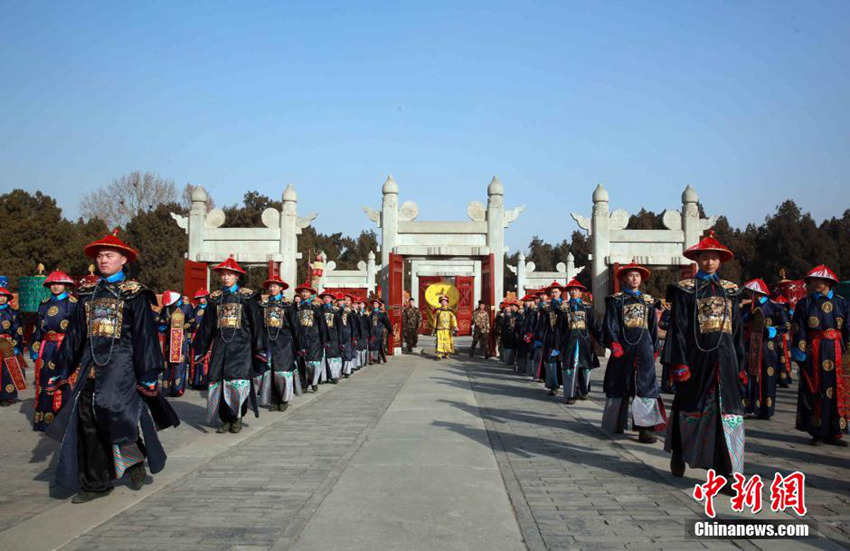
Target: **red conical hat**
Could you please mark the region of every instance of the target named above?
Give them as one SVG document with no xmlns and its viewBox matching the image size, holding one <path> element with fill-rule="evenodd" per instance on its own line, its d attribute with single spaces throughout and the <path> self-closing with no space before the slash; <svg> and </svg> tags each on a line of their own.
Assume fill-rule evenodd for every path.
<svg viewBox="0 0 850 551">
<path fill-rule="evenodd" d="M 345 294 L 341 292 L 338 292 L 334 294 L 335 301 L 336 300 L 343 301 L 346 297 L 346 295 Z"/>
<path fill-rule="evenodd" d="M 72 286 L 74 285 L 74 281 L 69 275 L 64 272 L 59 270 L 55 270 L 47 277 L 43 284 L 44 288 L 54 284 L 62 284 Z"/>
<path fill-rule="evenodd" d="M 545 291 L 549 291 L 556 288 L 561 290 L 565 289 L 565 287 L 557 281 L 553 281 L 552 283 L 545 288 Z"/>
<path fill-rule="evenodd" d="M 231 271 L 236 273 L 245 274 L 245 270 L 238 264 L 232 255 L 224 261 L 218 265 L 212 268 L 213 271 Z"/>
<path fill-rule="evenodd" d="M 756 278 L 745 283 L 744 287 L 749 290 L 769 296 L 769 290 L 765 282 L 761 278 Z"/>
<path fill-rule="evenodd" d="M 263 286 L 266 290 L 271 284 L 275 283 L 281 286 L 283 291 L 289 288 L 289 285 L 282 280 L 278 275 L 275 275 L 264 281 Z"/>
<path fill-rule="evenodd" d="M 175 291 L 167 290 L 162 294 L 162 300 L 163 306 L 169 306 L 177 302 L 181 298 L 181 294 Z"/>
<path fill-rule="evenodd" d="M 115 228 L 111 234 L 108 234 L 103 238 L 90 243 L 84 247 L 84 254 L 89 257 L 94 259 L 97 255 L 98 250 L 102 248 L 109 248 L 121 250 L 126 258 L 131 262 L 136 260 L 139 255 L 137 251 L 118 238 L 119 229 Z"/>
<path fill-rule="evenodd" d="M 572 288 L 578 288 L 582 290 L 583 291 L 587 291 L 587 288 L 576 279 L 574 278 L 563 288 L 567 289 Z"/>
<path fill-rule="evenodd" d="M 628 271 L 636 271 L 640 273 L 643 281 L 649 280 L 651 273 L 649 269 L 634 262 L 634 259 L 632 262 L 626 265 L 623 265 L 618 268 L 616 275 L 617 278 L 621 278 L 622 276 L 626 275 Z"/>
<path fill-rule="evenodd" d="M 311 294 L 315 295 L 317 291 L 313 288 L 310 286 L 309 282 L 305 282 L 295 288 L 295 292 L 300 294 L 303 290 L 308 290 Z"/>
<path fill-rule="evenodd" d="M 726 262 L 734 258 L 733 252 L 722 244 L 717 240 L 713 231 L 710 231 L 708 236 L 702 239 L 698 244 L 687 249 L 683 252 L 683 256 L 691 260 L 697 260 L 701 252 L 708 251 L 713 251 L 719 254 L 721 262 Z"/>
<path fill-rule="evenodd" d="M 330 291 L 326 290 L 318 294 L 318 297 L 323 299 L 326 296 L 330 296 L 333 300 L 335 297 L 335 293 Z"/>
<path fill-rule="evenodd" d="M 209 292 L 204 288 L 199 288 L 195 293 L 193 297 L 195 299 L 197 299 L 204 298 L 209 296 Z"/>
<path fill-rule="evenodd" d="M 822 264 L 815 267 L 806 274 L 803 279 L 807 280 L 811 278 L 819 278 L 833 281 L 835 284 L 839 283 L 838 276 L 829 268 L 825 265 Z"/>
<path fill-rule="evenodd" d="M 14 297 L 14 295 L 9 290 L 4 287 L 0 287 L 0 296 L 7 296 L 11 301 Z"/>
</svg>

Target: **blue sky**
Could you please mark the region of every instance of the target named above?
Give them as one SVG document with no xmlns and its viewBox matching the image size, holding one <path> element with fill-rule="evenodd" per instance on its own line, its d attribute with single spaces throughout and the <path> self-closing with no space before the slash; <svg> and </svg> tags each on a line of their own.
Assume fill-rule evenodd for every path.
<svg viewBox="0 0 850 551">
<path fill-rule="evenodd" d="M 77 216 L 79 195 L 133 170 L 154 171 L 179 183 L 204 184 L 220 206 L 237 202 L 248 189 L 279 197 L 288 182 L 297 187 L 300 212 L 318 211 L 317 230 L 355 234 L 370 225 L 360 206 L 379 206 L 381 184 L 391 172 L 400 184 L 401 200 L 417 201 L 421 219 L 465 219 L 466 203 L 486 200 L 486 184 L 498 173 L 506 188 L 506 206 L 527 205 L 524 214 L 506 233 L 510 249 L 524 248 L 534 234 L 558 242 L 577 228 L 569 212 L 590 213 L 590 195 L 599 181 L 609 189 L 612 209 L 678 208 L 685 183 L 694 185 L 709 214 L 726 214 L 735 226 L 760 221 L 789 196 L 820 220 L 850 209 L 850 109 L 850 2 L 383 2 L 1 2 L 0 10 L 0 191 L 21 188 L 55 195 L 68 216 Z"/>
</svg>

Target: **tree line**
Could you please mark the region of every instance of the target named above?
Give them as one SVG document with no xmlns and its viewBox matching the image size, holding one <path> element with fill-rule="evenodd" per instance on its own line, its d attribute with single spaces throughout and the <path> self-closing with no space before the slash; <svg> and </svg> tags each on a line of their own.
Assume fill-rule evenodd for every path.
<svg viewBox="0 0 850 551">
<path fill-rule="evenodd" d="M 131 274 L 155 290 L 183 289 L 183 262 L 188 245 L 188 237 L 169 215 L 174 212 L 186 215 L 191 205 L 191 186 L 185 186 L 180 194 L 174 182 L 150 173 L 134 172 L 112 181 L 105 187 L 85 195 L 81 202 L 81 217 L 76 220 L 67 220 L 53 198 L 40 192 L 32 193 L 18 189 L 0 196 L 0 274 L 9 277 L 9 284 L 15 290 L 18 277 L 35 274 L 36 266 L 42 262 L 48 270 L 61 269 L 73 275 L 86 275 L 91 261 L 81 253 L 84 245 L 117 227 L 123 240 L 140 251 L 140 259 L 130 268 Z M 799 278 L 815 264 L 825 263 L 845 279 L 850 279 L 850 208 L 841 215 L 818 223 L 791 200 L 786 200 L 759 225 L 752 223 L 742 229 L 732 227 L 724 216 L 719 217 L 714 229 L 718 239 L 734 251 L 735 259 L 722 267 L 723 276 L 738 283 L 759 276 L 770 283 L 778 280 L 783 268 L 790 279 Z M 341 269 L 355 269 L 359 261 L 365 261 L 369 252 L 378 250 L 378 240 L 374 231 L 362 231 L 356 237 L 341 233 L 323 234 L 309 226 L 303 230 L 298 242 L 303 258 L 299 263 L 297 284 L 307 279 L 307 262 L 322 250 Z M 590 240 L 582 231 L 574 231 L 569 238 L 557 243 L 549 243 L 536 236 L 529 243 L 526 259 L 535 263 L 538 271 L 551 271 L 572 252 L 577 266 L 587 266 L 578 276 L 579 281 L 590 287 Z M 282 203 L 254 190 L 243 195 L 242 203 L 223 206 L 227 227 L 260 227 L 262 211 L 269 207 L 281 210 Z M 663 229 L 662 214 L 643 209 L 629 219 L 628 229 Z M 679 272 L 657 268 L 645 288 L 651 295 L 662 296 L 667 284 L 678 278 Z M 259 289 L 266 276 L 266 266 L 249 268 L 246 285 Z M 506 269 L 505 290 L 516 290 L 516 276 Z M 506 263 L 516 265 L 519 251 L 505 256 Z M 214 208 L 211 199 L 207 209 Z"/>
</svg>

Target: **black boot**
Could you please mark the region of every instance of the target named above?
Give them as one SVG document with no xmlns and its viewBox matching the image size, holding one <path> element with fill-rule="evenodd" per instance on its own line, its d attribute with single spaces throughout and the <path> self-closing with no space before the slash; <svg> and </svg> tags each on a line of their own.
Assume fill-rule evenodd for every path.
<svg viewBox="0 0 850 551">
<path fill-rule="evenodd" d="M 330 381 L 330 383 L 335 385 L 338 384 L 338 379 L 336 378 L 332 378 Z"/>
<path fill-rule="evenodd" d="M 675 477 L 680 477 L 684 476 L 686 470 L 686 466 L 681 455 L 674 453 L 671 458 L 670 465 L 671 474 Z"/>
<path fill-rule="evenodd" d="M 576 398 L 570 398 L 566 400 L 566 404 L 568 405 L 572 405 L 576 403 Z"/>
<path fill-rule="evenodd" d="M 641 427 L 638 430 L 639 433 L 638 440 L 640 443 L 644 443 L 651 444 L 656 442 L 657 438 L 652 432 L 649 428 Z"/>
<path fill-rule="evenodd" d="M 218 434 L 222 434 L 226 433 L 230 430 L 231 426 L 231 423 L 226 422 L 222 422 L 215 432 Z"/>
<path fill-rule="evenodd" d="M 143 461 L 128 468 L 127 471 L 130 481 L 130 488 L 136 491 L 140 490 L 144 484 L 147 474 Z"/>
<path fill-rule="evenodd" d="M 71 503 L 76 504 L 80 504 L 89 502 L 96 499 L 108 496 L 111 493 L 112 489 L 102 492 L 96 492 L 82 491 L 76 495 L 72 498 Z"/>
<path fill-rule="evenodd" d="M 229 432 L 235 434 L 240 432 L 242 428 L 242 422 L 241 418 L 233 422 L 230 427 Z"/>
<path fill-rule="evenodd" d="M 289 404 L 284 402 L 285 403 L 282 403 L 278 404 L 277 410 L 280 412 L 283 412 L 287 410 L 289 406 Z"/>
</svg>

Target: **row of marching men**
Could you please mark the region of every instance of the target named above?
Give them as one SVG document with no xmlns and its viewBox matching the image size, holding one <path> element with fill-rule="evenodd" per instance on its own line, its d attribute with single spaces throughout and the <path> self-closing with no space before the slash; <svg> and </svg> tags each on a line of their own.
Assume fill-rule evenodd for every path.
<svg viewBox="0 0 850 551">
<path fill-rule="evenodd" d="M 386 360 L 383 351 L 384 335 L 391 328 L 379 298 L 371 299 L 372 311 L 366 314 L 362 298 L 325 294 L 315 299 L 316 291 L 305 284 L 297 288 L 298 299 L 289 303 L 281 295 L 287 284 L 276 277 L 265 281 L 267 296 L 241 286 L 239 280 L 244 271 L 232 257 L 214 268 L 223 286 L 202 299 L 199 308 L 193 310 L 177 293 L 167 293 L 160 315 L 155 312 L 156 296 L 139 282 L 127 277 L 124 268 L 138 258 L 138 252 L 119 238 L 116 231 L 85 246 L 84 253 L 94 260 L 101 277 L 78 287 L 71 295 L 73 280 L 61 272 L 52 273 L 45 283 L 53 295 L 41 305 L 31 348 L 36 367 L 35 427 L 61 443 L 54 482 L 60 487 L 78 491 L 73 503 L 84 503 L 110 494 L 115 480 L 127 476 L 131 488 L 138 491 L 148 480 L 145 463 L 153 474 L 163 469 L 167 458 L 156 432 L 179 425 L 179 418 L 164 395 L 179 395 L 194 363 L 193 384 L 208 386 L 207 414 L 210 422 L 218 421 L 218 433 L 239 432 L 249 404 L 258 417 L 258 404 L 282 411 L 304 383 L 315 391 L 322 380 L 335 382 L 367 364 Z M 22 331 L 20 317 L 10 304 L 12 293 L 0 287 L 0 399 L 5 406 L 13 403 L 26 384 L 22 354 Z"/>
<path fill-rule="evenodd" d="M 847 322 L 850 304 L 833 290 L 840 280 L 827 266 L 819 265 L 804 276 L 809 292 L 791 310 L 785 302 L 770 299 L 767 285 L 760 279 L 749 281 L 743 287 L 720 277 L 720 267 L 734 255 L 711 234 L 683 254 L 698 265 L 696 275 L 669 286 L 666 296 L 671 308 L 664 318 L 668 329 L 663 345 L 659 345 L 656 300 L 641 291 L 641 284 L 651 276 L 648 268 L 634 264 L 622 266 L 617 273 L 623 291 L 607 298 L 604 319 L 597 320 L 591 307 L 582 301 L 583 286 L 575 280 L 566 285 L 567 298 L 562 298 L 564 289 L 554 282 L 536 303 L 527 299 L 524 305 L 508 303 L 501 317 L 503 359 L 517 366 L 517 371 L 543 380 L 553 396 L 562 384 L 568 405 L 588 396 L 590 370 L 599 365 L 594 349 L 595 342 L 611 350 L 602 387 L 606 397 L 602 429 L 621 434 L 631 423 L 641 442 L 655 442 L 655 431 L 666 430 L 665 449 L 671 453 L 671 473 L 683 477 L 686 467 L 713 468 L 721 475 L 744 471 L 744 417 L 767 419 L 774 413 L 777 386 L 791 382 L 790 362 L 799 367 L 796 429 L 809 433 L 811 445 L 829 444 L 844 447 L 850 413 L 850 358 L 847 354 L 850 338 Z M 663 379 L 672 384 L 675 395 L 668 415 L 660 396 L 655 364 L 658 358 L 663 366 Z"/>
</svg>

